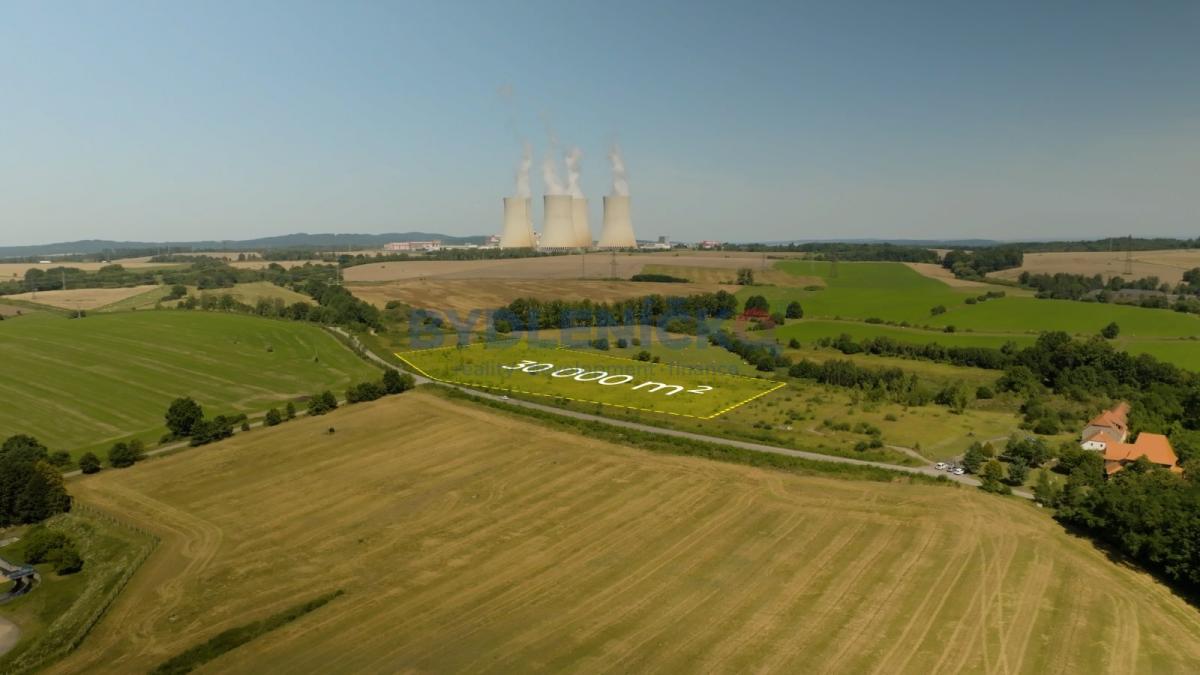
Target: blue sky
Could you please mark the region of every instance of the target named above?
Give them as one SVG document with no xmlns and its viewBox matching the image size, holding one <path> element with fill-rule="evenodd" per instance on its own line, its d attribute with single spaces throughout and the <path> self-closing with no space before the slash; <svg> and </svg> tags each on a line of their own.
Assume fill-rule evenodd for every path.
<svg viewBox="0 0 1200 675">
<path fill-rule="evenodd" d="M 463 235 L 498 231 L 501 197 L 511 194 L 522 138 L 532 143 L 539 163 L 552 127 L 563 144 L 584 150 L 583 185 L 598 225 L 600 197 L 609 191 L 608 145 L 619 139 L 629 168 L 635 227 L 643 238 L 766 240 L 801 238 L 1091 238 L 1126 232 L 1196 237 L 1200 228 L 1200 2 L 808 3 L 382 3 L 287 2 L 4 2 L 0 42 L 0 245 L 88 238 L 139 240 L 232 239 L 295 232 L 433 231 Z M 535 165 L 534 195 L 543 194 Z"/>
</svg>

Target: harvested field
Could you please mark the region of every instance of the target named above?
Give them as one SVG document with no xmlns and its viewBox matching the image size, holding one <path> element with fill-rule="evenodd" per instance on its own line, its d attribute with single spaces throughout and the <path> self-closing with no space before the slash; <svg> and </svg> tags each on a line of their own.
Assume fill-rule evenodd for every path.
<svg viewBox="0 0 1200 675">
<path fill-rule="evenodd" d="M 673 295 L 689 295 L 715 291 L 721 288 L 715 284 L 691 283 L 653 283 L 622 281 L 582 280 L 524 280 L 490 279 L 485 281 L 450 279 L 416 279 L 404 281 L 348 284 L 348 288 L 356 296 L 382 308 L 389 300 L 398 300 L 415 307 L 445 311 L 452 310 L 464 316 L 466 312 L 479 309 L 488 310 L 500 308 L 519 298 L 531 297 L 546 300 L 573 301 L 587 299 L 597 302 L 609 302 L 652 294 Z"/>
<path fill-rule="evenodd" d="M 23 308 L 10 305 L 0 304 L 0 316 L 9 317 L 24 313 Z"/>
<path fill-rule="evenodd" d="M 18 294 L 4 297 L 65 309 L 76 310 L 74 309 L 91 310 L 101 308 L 146 293 L 160 287 L 153 285 L 142 285 L 133 287 L 111 288 L 91 288 L 45 291 Z"/>
<path fill-rule="evenodd" d="M 1125 267 L 1125 251 L 1109 252 L 1075 252 L 1025 253 L 1023 267 L 992 273 L 996 277 L 1006 279 L 1017 279 L 1022 272 L 1041 273 L 1067 273 L 1089 275 L 1101 274 L 1105 278 L 1122 275 Z M 1173 285 L 1181 281 L 1183 272 L 1200 266 L 1200 249 L 1176 249 L 1157 251 L 1133 251 L 1133 274 L 1128 279 L 1156 276 L 1162 281 Z"/>
<path fill-rule="evenodd" d="M 119 264 L 128 269 L 168 268 L 181 266 L 181 264 L 151 263 L 147 257 L 113 261 L 109 263 L 91 262 L 53 262 L 49 264 L 27 263 L 0 263 L 0 281 L 19 279 L 24 279 L 26 272 L 31 269 L 37 269 L 46 270 L 61 267 L 75 268 L 85 271 L 93 272 L 112 264 Z"/>
<path fill-rule="evenodd" d="M 539 427 L 526 421 L 414 392 L 235 437 L 220 444 L 71 482 L 77 498 L 161 534 L 163 541 L 78 651 L 50 672 L 142 672 L 223 630 L 263 618 L 323 591 L 344 588 L 347 595 L 206 665 L 211 672 L 621 671 L 946 672 L 1189 672 L 1200 658 L 1200 613 L 1144 574 L 1116 564 L 1026 503 L 955 488 L 840 481 L 639 451 Z"/>
<path fill-rule="evenodd" d="M 609 279 L 614 278 L 611 254 L 597 252 L 587 254 L 583 261 L 580 255 L 571 255 L 495 260 L 459 261 L 413 261 L 374 263 L 346 268 L 344 274 L 346 281 L 383 281 L 409 279 L 492 279 L 499 278 L 522 279 Z M 618 253 L 615 258 L 617 263 L 615 277 L 625 279 L 640 272 L 649 264 L 668 264 L 678 266 L 735 269 L 753 265 L 755 261 L 761 261 L 761 254 L 739 254 L 735 253 L 707 254 L 692 252 L 672 253 Z"/>
</svg>

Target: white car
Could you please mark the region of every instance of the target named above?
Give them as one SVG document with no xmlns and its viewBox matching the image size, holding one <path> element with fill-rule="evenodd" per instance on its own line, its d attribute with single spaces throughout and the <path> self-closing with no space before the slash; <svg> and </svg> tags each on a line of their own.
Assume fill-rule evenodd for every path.
<svg viewBox="0 0 1200 675">
<path fill-rule="evenodd" d="M 946 470 L 948 466 L 945 462 L 939 462 L 935 464 L 935 469 L 938 470 Z"/>
<path fill-rule="evenodd" d="M 953 471 L 954 475 L 960 475 L 960 476 L 965 474 L 965 470 L 961 467 L 956 467 Z"/>
</svg>

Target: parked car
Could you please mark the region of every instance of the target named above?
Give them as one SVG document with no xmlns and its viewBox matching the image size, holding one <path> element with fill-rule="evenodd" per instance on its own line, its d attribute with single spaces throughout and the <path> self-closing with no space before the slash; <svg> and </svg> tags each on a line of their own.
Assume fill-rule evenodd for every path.
<svg viewBox="0 0 1200 675">
<path fill-rule="evenodd" d="M 965 474 L 965 469 L 961 467 L 957 467 L 952 471 L 956 475 L 960 475 L 960 476 Z"/>
<path fill-rule="evenodd" d="M 939 470 L 943 470 L 947 469 L 947 463 L 943 462 L 937 462 L 935 465 L 935 469 Z"/>
</svg>

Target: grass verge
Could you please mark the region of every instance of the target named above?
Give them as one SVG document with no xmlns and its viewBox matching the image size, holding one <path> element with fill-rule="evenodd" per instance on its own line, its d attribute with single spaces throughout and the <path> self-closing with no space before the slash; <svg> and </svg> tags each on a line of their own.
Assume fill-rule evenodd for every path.
<svg viewBox="0 0 1200 675">
<path fill-rule="evenodd" d="M 0 659 L 0 672 L 10 674 L 35 672 L 69 653 L 80 645 L 158 543 L 157 537 L 145 531 L 114 520 L 102 513 L 77 505 L 72 512 L 47 521 L 46 527 L 67 533 L 79 544 L 85 567 L 78 573 L 61 577 L 54 573 L 51 565 L 37 565 L 42 581 L 29 593 L 5 606 L 5 614 L 21 627 L 22 637 L 13 650 Z M 14 561 L 24 559 L 24 544 L 19 541 L 4 549 L 3 556 Z"/>
</svg>

